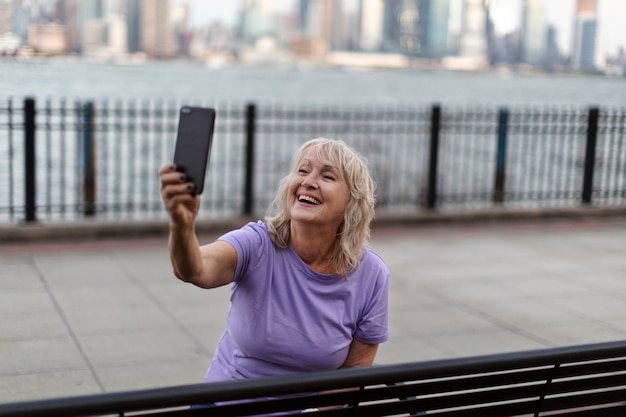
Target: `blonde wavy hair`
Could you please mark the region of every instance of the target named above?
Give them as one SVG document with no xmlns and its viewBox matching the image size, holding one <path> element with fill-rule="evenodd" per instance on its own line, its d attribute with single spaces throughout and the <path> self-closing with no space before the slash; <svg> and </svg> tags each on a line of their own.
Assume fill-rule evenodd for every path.
<svg viewBox="0 0 626 417">
<path fill-rule="evenodd" d="M 369 173 L 365 159 L 353 149 L 341 140 L 322 138 L 315 138 L 304 143 L 296 154 L 289 174 L 280 181 L 277 193 L 265 219 L 272 241 L 277 247 L 286 248 L 289 244 L 291 235 L 290 228 L 291 221 L 289 207 L 289 183 L 292 176 L 296 174 L 298 165 L 306 152 L 313 152 L 319 161 L 323 164 L 332 166 L 336 168 L 346 183 L 350 192 L 350 198 L 345 211 L 343 221 L 337 232 L 335 244 L 332 250 L 329 265 L 339 276 L 346 277 L 348 271 L 357 268 L 370 235 L 370 224 L 374 217 L 375 211 L 375 184 Z"/>
</svg>

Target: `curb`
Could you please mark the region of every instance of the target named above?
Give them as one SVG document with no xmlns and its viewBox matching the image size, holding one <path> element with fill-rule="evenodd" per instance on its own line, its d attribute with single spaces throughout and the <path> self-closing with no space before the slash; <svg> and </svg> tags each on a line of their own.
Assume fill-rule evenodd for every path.
<svg viewBox="0 0 626 417">
<path fill-rule="evenodd" d="M 500 222 L 514 222 L 547 220 L 551 221 L 564 220 L 596 220 L 622 218 L 626 221 L 626 207 L 576 207 L 572 208 L 526 209 L 490 209 L 455 211 L 401 211 L 387 212 L 383 210 L 378 211 L 371 228 L 392 227 L 416 227 L 430 225 L 445 225 L 474 224 Z M 56 223 L 12 224 L 0 225 L 0 243 L 56 241 L 96 240 L 106 238 L 136 238 L 168 236 L 168 220 L 160 220 L 106 221 L 90 220 Z M 237 216 L 214 219 L 198 220 L 195 231 L 199 234 L 220 234 L 242 226 L 248 222 L 257 220 L 263 216 Z"/>
</svg>

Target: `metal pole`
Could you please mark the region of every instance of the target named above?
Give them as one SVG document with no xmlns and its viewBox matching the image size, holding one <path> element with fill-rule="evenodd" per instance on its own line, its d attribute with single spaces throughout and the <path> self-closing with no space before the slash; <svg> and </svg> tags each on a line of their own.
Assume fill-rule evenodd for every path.
<svg viewBox="0 0 626 417">
<path fill-rule="evenodd" d="M 246 108 L 246 153 L 244 199 L 244 215 L 251 215 L 253 212 L 254 188 L 253 182 L 254 164 L 254 151 L 256 123 L 256 105 L 253 103 L 249 103 Z"/>
<path fill-rule="evenodd" d="M 36 152 L 36 107 L 34 98 L 26 98 L 24 102 L 24 125 L 25 155 L 25 222 L 36 222 Z"/>
<path fill-rule="evenodd" d="M 430 137 L 430 145 L 429 158 L 427 191 L 426 208 L 433 209 L 436 207 L 437 199 L 437 182 L 438 160 L 439 143 L 440 125 L 441 109 L 440 105 L 437 104 L 432 107 Z"/>
<path fill-rule="evenodd" d="M 497 145 L 496 166 L 494 190 L 494 194 L 493 199 L 494 203 L 501 204 L 504 200 L 505 176 L 506 155 L 507 135 L 509 110 L 506 108 L 500 108 L 498 116 L 498 128 Z"/>
<path fill-rule="evenodd" d="M 596 146 L 599 114 L 599 110 L 596 106 L 589 109 L 588 118 L 588 123 L 586 149 L 585 155 L 582 200 L 582 204 L 591 204 L 592 200 L 593 183 L 593 179 L 595 163 Z"/>
<path fill-rule="evenodd" d="M 86 217 L 95 215 L 96 192 L 95 179 L 95 155 L 94 132 L 94 107 L 93 102 L 88 102 L 83 105 L 83 133 L 82 137 L 83 143 L 83 213 Z"/>
</svg>

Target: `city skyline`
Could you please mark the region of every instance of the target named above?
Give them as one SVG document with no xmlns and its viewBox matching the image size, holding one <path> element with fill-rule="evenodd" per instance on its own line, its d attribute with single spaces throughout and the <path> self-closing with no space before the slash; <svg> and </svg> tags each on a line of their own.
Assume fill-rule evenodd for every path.
<svg viewBox="0 0 626 417">
<path fill-rule="evenodd" d="M 621 47 L 626 49 L 626 27 L 623 23 L 626 19 L 626 1 L 620 0 L 600 0 L 598 13 L 603 27 L 604 36 L 605 54 L 616 55 Z M 173 4 L 187 3 L 190 8 L 190 24 L 195 27 L 203 26 L 219 20 L 228 25 L 235 25 L 238 18 L 242 0 L 231 0 L 227 1 L 213 0 L 173 0 Z M 571 51 L 575 9 L 577 0 L 547 0 L 546 7 L 547 23 L 554 25 L 557 29 L 557 42 L 560 49 L 568 55 Z M 500 33 L 509 33 L 519 28 L 521 17 L 521 5 L 523 0 L 491 0 L 491 13 L 494 20 L 495 30 Z M 294 10 L 296 0 L 270 0 L 277 10 L 287 12 Z M 357 6 L 359 0 L 345 0 L 344 5 L 347 10 L 354 10 Z"/>
<path fill-rule="evenodd" d="M 604 73 L 608 75 L 626 75 L 626 52 L 620 32 L 626 30 L 621 23 L 602 16 L 616 0 L 269 0 L 237 0 L 228 2 L 185 0 L 43 0 L 39 2 L 13 0 L 13 3 L 0 3 L 0 49 L 4 55 L 29 56 L 46 56 L 76 54 L 97 59 L 116 59 L 140 61 L 150 59 L 191 59 L 204 61 L 213 66 L 236 65 L 315 65 L 399 68 L 442 68 L 454 70 L 476 71 L 502 67 L 525 71 Z M 609 9 L 614 16 L 626 12 L 626 1 L 620 7 Z"/>
</svg>

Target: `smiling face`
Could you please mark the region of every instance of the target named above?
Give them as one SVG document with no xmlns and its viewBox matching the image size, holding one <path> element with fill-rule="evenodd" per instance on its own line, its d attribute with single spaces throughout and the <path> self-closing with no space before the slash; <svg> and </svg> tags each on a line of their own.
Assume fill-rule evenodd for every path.
<svg viewBox="0 0 626 417">
<path fill-rule="evenodd" d="M 291 176 L 289 186 L 289 201 L 290 213 L 292 221 L 306 222 L 318 225 L 327 225 L 337 230 L 343 221 L 345 211 L 350 198 L 350 193 L 347 183 L 337 168 L 328 161 L 321 161 L 318 157 L 318 152 L 310 149 L 303 153 L 301 158 L 296 162 L 295 169 Z"/>
<path fill-rule="evenodd" d="M 295 243 L 300 249 L 318 254 L 332 246 L 326 256 L 329 268 L 344 277 L 348 270 L 358 266 L 370 234 L 370 223 L 375 213 L 375 184 L 368 171 L 366 160 L 341 140 L 322 138 L 315 138 L 304 143 L 298 151 L 293 161 L 290 172 L 281 180 L 275 197 L 265 219 L 271 239 L 278 248 L 285 248 Z M 330 246 L 328 239 L 334 240 Z"/>
</svg>

